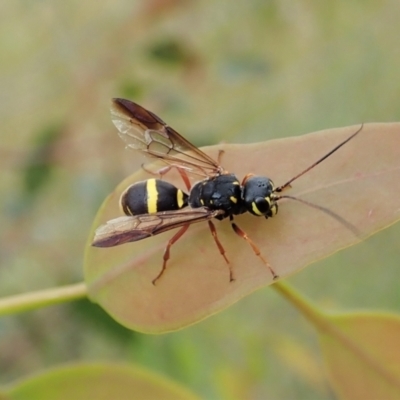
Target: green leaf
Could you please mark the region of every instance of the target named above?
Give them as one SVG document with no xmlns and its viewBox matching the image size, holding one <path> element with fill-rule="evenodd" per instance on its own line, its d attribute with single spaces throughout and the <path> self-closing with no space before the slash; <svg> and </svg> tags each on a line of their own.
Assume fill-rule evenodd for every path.
<svg viewBox="0 0 400 400">
<path fill-rule="evenodd" d="M 166 378 L 135 366 L 119 364 L 84 364 L 60 367 L 24 380 L 19 381 L 8 388 L 7 392 L 9 400 L 87 400 L 91 399 L 102 400 L 116 399 L 121 400 L 147 399 L 196 400 L 198 397 Z"/>
<path fill-rule="evenodd" d="M 170 260 L 166 272 L 154 287 L 151 283 L 161 269 L 163 251 L 168 240 L 174 233 L 168 232 L 149 239 L 112 248 L 94 248 L 90 246 L 95 228 L 120 215 L 118 201 L 121 193 L 130 183 L 148 178 L 149 174 L 141 170 L 123 181 L 106 200 L 97 214 L 86 246 L 85 263 L 85 277 L 91 299 L 99 304 L 114 318 L 127 327 L 144 332 L 159 333 L 178 329 L 203 319 L 227 307 L 257 289 L 272 284 L 271 274 L 245 241 L 233 232 L 228 221 L 215 221 L 219 238 L 233 267 L 236 280 L 230 283 L 228 269 L 211 236 L 206 223 L 191 226 L 187 233 L 172 247 Z M 388 124 L 366 124 L 360 134 L 330 157 L 293 183 L 289 194 L 325 207 L 341 216 L 361 233 L 357 236 L 344 225 L 325 213 L 292 200 L 281 200 L 277 217 L 267 220 L 245 213 L 234 220 L 253 240 L 281 278 L 291 275 L 309 264 L 351 245 L 395 222 L 400 218 L 400 159 L 399 155 L 400 123 Z M 219 149 L 224 149 L 222 164 L 229 172 L 235 172 L 240 180 L 249 172 L 268 176 L 279 186 L 303 170 L 357 130 L 359 125 L 324 131 L 303 136 L 247 145 L 221 145 L 205 148 L 206 152 L 216 159 Z M 165 178 L 184 189 L 178 174 L 172 170 Z"/>
<path fill-rule="evenodd" d="M 328 330 L 320 330 L 320 342 L 326 363 L 331 384 L 341 399 L 381 399 L 390 400 L 399 399 L 400 387 L 400 317 L 388 314 L 359 313 L 353 314 L 330 316 L 328 320 L 331 326 Z"/>
<path fill-rule="evenodd" d="M 308 299 L 303 296 L 286 282 L 278 282 L 273 287 L 296 307 L 318 332 L 322 352 L 324 356 L 328 374 L 332 387 L 341 399 L 347 400 L 360 399 L 398 399 L 400 391 L 400 353 L 398 349 L 400 345 L 400 317 L 394 314 L 373 312 L 364 312 L 340 314 L 327 313 L 320 310 Z"/>
</svg>

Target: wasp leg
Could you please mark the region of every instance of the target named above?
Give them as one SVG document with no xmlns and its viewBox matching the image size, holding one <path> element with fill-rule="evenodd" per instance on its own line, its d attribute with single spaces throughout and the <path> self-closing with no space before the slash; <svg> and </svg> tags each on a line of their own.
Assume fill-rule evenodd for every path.
<svg viewBox="0 0 400 400">
<path fill-rule="evenodd" d="M 178 167 L 175 168 L 177 168 L 180 175 L 181 175 L 182 179 L 184 182 L 188 191 L 190 192 L 191 186 L 192 186 L 190 182 L 189 178 L 186 172 L 182 169 Z"/>
<path fill-rule="evenodd" d="M 218 152 L 217 161 L 218 165 L 221 165 L 221 161 L 222 157 L 225 152 L 223 149 L 220 149 Z"/>
<path fill-rule="evenodd" d="M 242 229 L 241 229 L 233 222 L 233 218 L 234 217 L 230 216 L 231 225 L 236 234 L 241 237 L 249 243 L 252 248 L 254 252 L 263 262 L 268 268 L 273 276 L 273 280 L 275 280 L 279 277 L 268 262 L 261 254 L 260 250 L 259 249 L 255 244 Z"/>
<path fill-rule="evenodd" d="M 246 182 L 250 177 L 254 176 L 254 174 L 253 173 L 250 173 L 246 174 L 242 181 L 241 186 L 244 186 Z"/>
<path fill-rule="evenodd" d="M 164 252 L 163 259 L 163 263 L 162 268 L 160 272 L 152 282 L 154 286 L 156 283 L 161 277 L 165 271 L 166 269 L 168 259 L 169 261 L 170 255 L 170 249 L 173 244 L 182 237 L 182 235 L 186 232 L 190 225 L 189 224 L 183 226 L 168 242 Z"/>
<path fill-rule="evenodd" d="M 162 179 L 164 175 L 168 173 L 172 168 L 176 168 L 178 171 L 183 180 L 188 191 L 190 191 L 192 185 L 191 184 L 188 176 L 184 169 L 180 168 L 179 166 L 169 165 L 162 168 L 155 172 L 149 170 L 144 166 L 146 165 L 141 165 L 142 169 L 149 174 L 159 176 L 161 180 Z"/>
<path fill-rule="evenodd" d="M 214 240 L 220 252 L 220 253 L 223 257 L 228 265 L 229 269 L 230 278 L 230 282 L 234 281 L 236 279 L 234 279 L 232 267 L 230 263 L 225 254 L 225 250 L 218 238 L 217 233 L 215 226 L 212 222 L 213 221 L 208 221 L 209 227 Z"/>
</svg>

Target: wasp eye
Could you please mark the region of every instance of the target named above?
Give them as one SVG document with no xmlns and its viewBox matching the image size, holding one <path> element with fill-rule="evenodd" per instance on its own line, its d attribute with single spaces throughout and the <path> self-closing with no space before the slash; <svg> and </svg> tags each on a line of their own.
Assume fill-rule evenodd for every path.
<svg viewBox="0 0 400 400">
<path fill-rule="evenodd" d="M 256 207 L 258 212 L 256 213 L 259 215 L 265 215 L 270 213 L 270 200 L 268 197 L 264 198 L 259 197 L 255 199 L 254 203 Z"/>
</svg>

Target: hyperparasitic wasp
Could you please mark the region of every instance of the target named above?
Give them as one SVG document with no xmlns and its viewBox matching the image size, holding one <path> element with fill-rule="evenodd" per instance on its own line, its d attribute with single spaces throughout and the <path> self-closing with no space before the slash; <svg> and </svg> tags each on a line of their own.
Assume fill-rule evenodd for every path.
<svg viewBox="0 0 400 400">
<path fill-rule="evenodd" d="M 166 166 L 158 171 L 161 177 L 173 168 L 177 169 L 187 189 L 188 193 L 163 180 L 153 178 L 132 184 L 121 195 L 120 206 L 126 216 L 110 220 L 96 230 L 92 245 L 96 247 L 111 247 L 147 238 L 175 228 L 180 228 L 167 243 L 164 253 L 162 269 L 154 279 L 153 284 L 163 275 L 170 257 L 170 248 L 186 231 L 191 224 L 203 221 L 207 221 L 214 240 L 219 250 L 229 267 L 230 281 L 234 281 L 234 274 L 224 249 L 218 238 L 216 229 L 212 219 L 222 220 L 229 217 L 234 232 L 247 241 L 255 253 L 268 268 L 275 280 L 279 277 L 268 262 L 262 255 L 258 247 L 234 221 L 234 216 L 248 212 L 256 216 L 268 218 L 275 216 L 278 211 L 278 201 L 284 198 L 296 200 L 327 213 L 353 231 L 352 226 L 339 216 L 328 209 L 291 196 L 281 195 L 283 191 L 291 187 L 291 183 L 312 169 L 357 135 L 362 129 L 362 125 L 357 131 L 307 168 L 277 188 L 271 179 L 249 173 L 240 182 L 235 175 L 226 171 L 219 163 L 221 151 L 217 162 L 188 141 L 153 113 L 128 100 L 116 98 L 112 100 L 111 112 L 113 122 L 117 128 L 120 136 L 130 148 L 140 151 L 150 158 L 162 160 Z M 201 179 L 192 185 L 188 175 Z"/>
</svg>

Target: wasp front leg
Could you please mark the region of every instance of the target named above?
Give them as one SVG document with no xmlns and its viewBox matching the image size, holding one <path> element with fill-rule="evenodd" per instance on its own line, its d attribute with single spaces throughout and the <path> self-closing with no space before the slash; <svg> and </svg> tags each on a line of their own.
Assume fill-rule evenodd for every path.
<svg viewBox="0 0 400 400">
<path fill-rule="evenodd" d="M 275 272 L 272 267 L 269 263 L 262 255 L 257 245 L 248 237 L 247 233 L 246 233 L 233 222 L 233 216 L 230 216 L 231 225 L 234 231 L 237 235 L 241 237 L 248 242 L 254 252 L 256 256 L 258 256 L 267 267 L 271 273 L 273 277 L 273 280 L 275 280 L 279 277 Z"/>
</svg>

